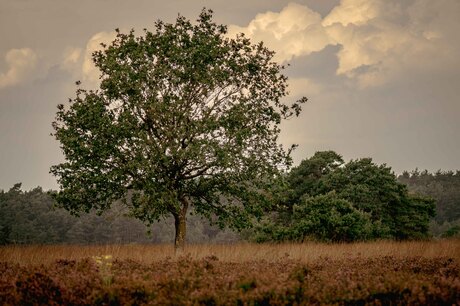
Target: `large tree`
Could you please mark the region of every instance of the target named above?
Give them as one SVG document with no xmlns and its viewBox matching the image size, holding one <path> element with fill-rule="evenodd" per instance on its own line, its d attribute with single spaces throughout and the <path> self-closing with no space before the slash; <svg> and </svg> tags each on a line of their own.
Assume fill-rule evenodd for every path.
<svg viewBox="0 0 460 306">
<path fill-rule="evenodd" d="M 144 29 L 143 35 L 137 37 L 132 29 L 127 35 L 117 30 L 116 40 L 93 54 L 94 65 L 100 69 L 100 88 L 96 90 L 77 89 L 75 98 L 70 99 L 68 104 L 59 106 L 53 127 L 66 161 L 52 167 L 51 171 L 58 179 L 61 189 L 56 195 L 57 202 L 73 213 L 93 210 L 104 211 L 117 199 L 124 199 L 134 216 L 150 224 L 168 214 L 175 218 L 175 247 L 180 248 L 184 245 L 186 217 L 188 209 L 209 218 L 218 217 L 217 222 L 237 228 L 247 227 L 252 217 L 261 215 L 264 192 L 260 184 L 269 182 L 279 171 L 290 163 L 289 150 L 285 150 L 277 142 L 281 120 L 298 115 L 306 97 L 288 105 L 283 99 L 287 94 L 287 77 L 281 73 L 283 67 L 272 60 L 274 54 L 261 43 L 254 44 L 242 34 L 228 39 L 226 26 L 212 22 L 212 10 L 203 10 L 195 24 L 180 15 L 173 24 L 156 21 L 154 33 Z"/>
</svg>

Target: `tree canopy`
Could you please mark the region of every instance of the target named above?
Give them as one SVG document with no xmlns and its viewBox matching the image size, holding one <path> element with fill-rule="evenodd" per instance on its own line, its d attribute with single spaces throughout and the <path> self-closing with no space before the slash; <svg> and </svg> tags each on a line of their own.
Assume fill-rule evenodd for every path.
<svg viewBox="0 0 460 306">
<path fill-rule="evenodd" d="M 93 54 L 94 65 L 101 71 L 100 89 L 94 90 L 77 89 L 75 98 L 70 99 L 68 104 L 59 104 L 54 126 L 56 140 L 60 142 L 66 160 L 50 169 L 56 177 L 61 189 L 54 197 L 61 206 L 76 214 L 82 211 L 105 210 L 117 199 L 123 199 L 133 215 L 144 222 L 151 223 L 171 214 L 175 219 L 176 235 L 175 246 L 182 247 L 185 236 L 185 220 L 188 209 L 209 218 L 217 215 L 220 226 L 225 224 L 238 229 L 248 226 L 252 216 L 262 216 L 264 195 L 260 184 L 267 183 L 282 169 L 290 164 L 290 149 L 286 150 L 278 144 L 279 126 L 282 120 L 299 115 L 304 98 L 288 105 L 283 99 L 287 94 L 287 77 L 281 73 L 283 67 L 272 60 L 274 54 L 261 43 L 254 44 L 242 34 L 234 38 L 226 38 L 227 28 L 212 21 L 212 10 L 203 10 L 195 24 L 180 15 L 173 24 L 156 21 L 154 33 L 144 29 L 143 35 L 137 37 L 132 29 L 127 35 L 117 30 L 116 40 Z"/>
<path fill-rule="evenodd" d="M 310 237 L 315 239 L 329 241 L 344 241 L 363 240 L 380 238 L 413 239 L 428 237 L 429 219 L 435 215 L 435 208 L 434 201 L 430 198 L 409 194 L 407 187 L 398 181 L 390 167 L 375 164 L 369 157 L 350 161 L 346 164 L 340 155 L 332 151 L 318 152 L 312 157 L 303 161 L 284 178 L 277 206 L 277 212 L 259 228 L 256 239 L 261 240 L 303 240 Z"/>
</svg>

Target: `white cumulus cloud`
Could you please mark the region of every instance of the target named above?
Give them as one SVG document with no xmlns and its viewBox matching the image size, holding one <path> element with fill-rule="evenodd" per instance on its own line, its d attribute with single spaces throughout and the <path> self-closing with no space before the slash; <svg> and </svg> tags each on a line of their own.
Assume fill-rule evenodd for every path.
<svg viewBox="0 0 460 306">
<path fill-rule="evenodd" d="M 237 33 L 243 32 L 254 41 L 264 41 L 269 48 L 276 50 L 275 60 L 282 62 L 290 60 L 295 56 L 307 55 L 313 52 L 321 50 L 331 42 L 324 29 L 321 24 L 321 15 L 306 6 L 294 3 L 290 3 L 278 13 L 270 12 L 259 14 L 251 21 L 247 27 L 229 26 L 229 35 L 233 36 Z"/>
<path fill-rule="evenodd" d="M 439 1 L 417 0 L 402 5 L 400 1 L 379 0 L 369 1 L 344 0 L 324 19 L 323 23 L 329 37 L 342 48 L 337 54 L 339 65 L 336 74 L 343 74 L 358 81 L 359 85 L 363 87 L 380 85 L 391 79 L 395 79 L 414 69 L 428 74 L 430 70 L 454 66 L 458 59 L 448 55 L 458 53 L 459 49 L 455 42 L 452 35 L 447 33 L 451 29 L 460 29 L 460 3 L 454 0 L 443 0 Z M 457 17 L 449 11 L 457 11 Z"/>
<path fill-rule="evenodd" d="M 320 51 L 328 45 L 337 45 L 339 49 L 336 54 L 338 63 L 336 74 L 343 75 L 352 80 L 360 87 L 377 86 L 407 75 L 408 71 L 428 74 L 433 70 L 448 69 L 459 64 L 460 42 L 456 37 L 460 28 L 460 2 L 456 0 L 414 0 L 402 2 L 395 0 L 343 0 L 323 18 L 305 5 L 291 3 L 278 13 L 270 12 L 259 14 L 245 27 L 232 26 L 229 31 L 232 36 L 237 32 L 243 32 L 255 41 L 264 41 L 268 47 L 277 52 L 275 59 L 281 62 L 288 61 L 295 57 L 308 55 L 316 51 Z"/>
<path fill-rule="evenodd" d="M 331 25 L 335 23 L 339 23 L 345 26 L 350 24 L 361 25 L 366 24 L 370 20 L 377 17 L 382 10 L 380 1 L 358 0 L 344 0 L 330 12 L 324 19 L 322 23 L 325 27 Z"/>
<path fill-rule="evenodd" d="M 23 48 L 21 49 L 12 49 L 7 52 L 5 58 L 8 67 L 6 72 L 0 73 L 0 88 L 3 88 L 16 85 L 29 77 L 32 71 L 36 68 L 37 56 L 33 50 L 29 48 Z"/>
<path fill-rule="evenodd" d="M 99 83 L 100 71 L 95 66 L 92 60 L 92 53 L 99 50 L 103 49 L 100 43 L 108 44 L 114 40 L 116 36 L 116 32 L 114 31 L 110 32 L 106 32 L 102 31 L 104 32 L 99 32 L 93 35 L 88 41 L 84 52 L 83 59 L 82 69 L 83 81 L 94 83 Z"/>
</svg>

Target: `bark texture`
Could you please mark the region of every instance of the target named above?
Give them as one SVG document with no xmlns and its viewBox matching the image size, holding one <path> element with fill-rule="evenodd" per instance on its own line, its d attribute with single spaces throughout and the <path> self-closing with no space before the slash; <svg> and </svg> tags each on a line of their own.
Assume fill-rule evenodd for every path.
<svg viewBox="0 0 460 306">
<path fill-rule="evenodd" d="M 174 215 L 175 225 L 175 253 L 178 254 L 182 252 L 184 248 L 185 244 L 186 230 L 186 216 L 189 204 L 189 200 L 187 198 L 183 198 L 181 201 L 181 208 L 177 212 L 172 215 Z"/>
</svg>

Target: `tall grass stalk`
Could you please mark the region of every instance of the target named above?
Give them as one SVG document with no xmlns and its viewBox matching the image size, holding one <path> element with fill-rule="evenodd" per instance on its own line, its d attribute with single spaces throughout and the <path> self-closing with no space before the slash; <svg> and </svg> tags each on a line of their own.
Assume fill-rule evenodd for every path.
<svg viewBox="0 0 460 306">
<path fill-rule="evenodd" d="M 215 255 L 220 261 L 233 262 L 243 262 L 264 260 L 269 261 L 276 261 L 287 259 L 296 260 L 307 263 L 326 257 L 333 259 L 349 259 L 354 257 L 369 258 L 384 256 L 405 257 L 422 257 L 426 258 L 449 257 L 460 261 L 460 239 L 452 239 L 448 240 L 399 242 L 391 241 L 384 241 L 340 244 L 307 243 L 297 244 L 293 243 L 277 244 L 256 244 L 244 243 L 224 245 L 209 244 L 193 245 L 187 245 L 183 253 L 193 259 L 199 259 Z M 88 246 L 78 245 L 13 245 L 0 247 L 0 262 L 17 263 L 23 265 L 31 265 L 48 264 L 60 259 L 75 260 L 108 254 L 115 260 L 132 260 L 146 264 L 166 259 L 177 260 L 174 254 L 174 249 L 172 245 L 134 245 L 92 245 Z"/>
</svg>

